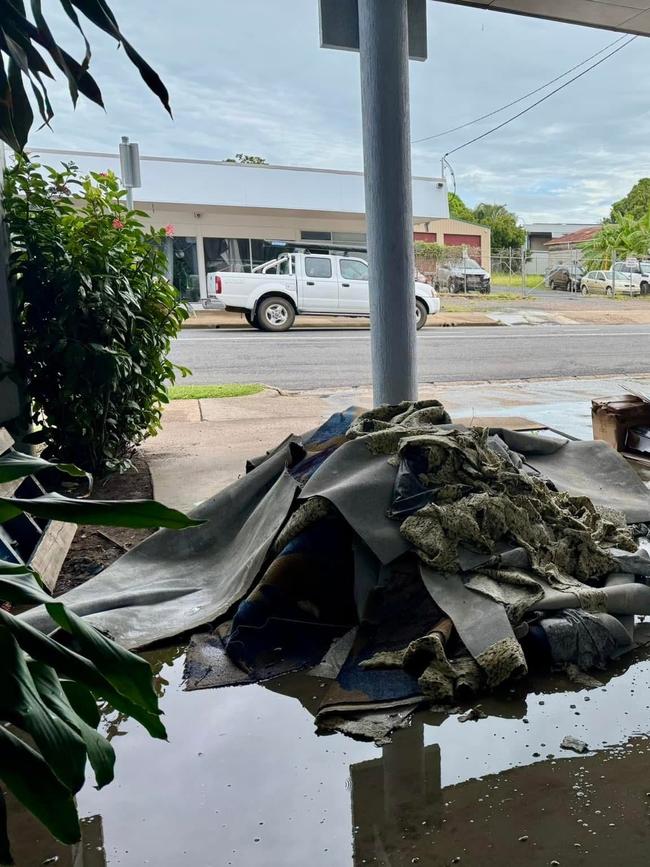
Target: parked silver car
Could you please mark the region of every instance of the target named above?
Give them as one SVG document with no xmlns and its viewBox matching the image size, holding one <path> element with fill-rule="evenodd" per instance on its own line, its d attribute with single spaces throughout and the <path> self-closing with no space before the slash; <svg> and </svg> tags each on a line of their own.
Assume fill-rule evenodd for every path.
<svg viewBox="0 0 650 867">
<path fill-rule="evenodd" d="M 616 271 L 615 276 L 612 271 L 595 270 L 585 273 L 581 279 L 581 291 L 582 295 L 593 294 L 604 294 L 611 297 L 616 293 L 635 295 L 641 294 L 639 276 Z"/>
</svg>

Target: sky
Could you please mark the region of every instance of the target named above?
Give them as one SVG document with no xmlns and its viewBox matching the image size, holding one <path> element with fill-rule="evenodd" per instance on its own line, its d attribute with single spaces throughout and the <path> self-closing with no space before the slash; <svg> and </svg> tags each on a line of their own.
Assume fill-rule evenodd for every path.
<svg viewBox="0 0 650 867">
<path fill-rule="evenodd" d="M 222 160 L 241 152 L 263 156 L 272 164 L 362 170 L 362 154 L 358 54 L 319 48 L 318 0 L 110 0 L 123 32 L 159 73 L 169 88 L 174 119 L 170 119 L 116 44 L 89 24 L 87 30 L 94 51 L 91 69 L 102 89 L 106 111 L 82 100 L 73 111 L 63 81 L 50 88 L 55 110 L 53 128 L 32 133 L 30 147 L 115 151 L 122 134 L 140 143 L 141 154 Z M 638 179 L 650 173 L 650 40 L 641 38 L 506 128 L 450 156 L 458 193 L 471 207 L 482 201 L 504 203 L 524 221 L 598 222 Z M 410 63 L 411 132 L 413 140 L 456 126 L 509 102 L 567 70 L 618 37 L 610 32 L 451 5 L 430 0 L 428 7 L 428 61 Z M 412 146 L 413 174 L 439 177 L 441 155 L 518 111 L 525 102 L 489 120 L 447 136 Z M 79 37 L 53 1 L 48 12 L 55 33 L 79 60 L 83 52 Z"/>
</svg>

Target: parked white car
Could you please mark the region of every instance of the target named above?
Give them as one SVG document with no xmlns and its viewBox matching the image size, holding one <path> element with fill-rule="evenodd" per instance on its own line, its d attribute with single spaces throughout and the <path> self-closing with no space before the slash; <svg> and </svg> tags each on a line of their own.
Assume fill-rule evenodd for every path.
<svg viewBox="0 0 650 867">
<path fill-rule="evenodd" d="M 588 272 L 582 276 L 580 287 L 582 295 L 593 294 L 604 294 L 611 297 L 616 293 L 635 295 L 641 294 L 640 284 L 641 280 L 641 275 L 616 271 L 615 278 L 612 271 L 593 270 Z"/>
<path fill-rule="evenodd" d="M 457 262 L 440 264 L 437 269 L 435 278 L 436 288 L 446 290 L 452 293 L 471 291 L 478 291 L 484 294 L 489 293 L 491 288 L 490 279 L 490 274 L 473 259 L 466 257 Z"/>
<path fill-rule="evenodd" d="M 250 324 L 262 330 L 276 332 L 289 330 L 298 314 L 354 317 L 369 316 L 368 263 L 358 255 L 327 255 L 298 252 L 283 255 L 260 266 L 251 273 L 229 272 L 208 272 L 208 298 L 205 306 L 243 312 Z M 436 292 L 429 284 L 414 281 L 414 313 L 418 330 L 424 325 L 428 316 L 439 312 L 440 302 Z"/>
<path fill-rule="evenodd" d="M 641 294 L 650 294 L 650 262 L 641 261 L 631 266 L 624 262 L 617 262 L 615 266 L 615 270 L 617 274 L 617 284 L 616 288 L 618 292 L 619 273 L 623 274 L 628 281 L 638 285 Z"/>
</svg>

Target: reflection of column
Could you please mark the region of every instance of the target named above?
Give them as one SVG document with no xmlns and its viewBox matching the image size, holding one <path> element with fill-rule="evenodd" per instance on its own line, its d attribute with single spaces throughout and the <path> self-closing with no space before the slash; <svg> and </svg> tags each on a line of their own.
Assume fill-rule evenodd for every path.
<svg viewBox="0 0 650 867">
<path fill-rule="evenodd" d="M 71 867 L 106 867 L 107 863 L 105 853 L 102 818 L 99 814 L 81 820 L 81 841 L 71 847 L 72 861 Z"/>
<path fill-rule="evenodd" d="M 423 863 L 430 863 L 423 859 L 431 856 L 431 838 L 427 832 L 439 824 L 441 812 L 440 751 L 437 744 L 424 748 L 423 723 L 416 718 L 410 727 L 394 733 L 392 742 L 384 747 L 382 758 L 350 766 L 351 782 L 352 816 L 354 829 L 354 864 L 359 865 L 373 859 L 392 867 L 411 864 L 414 857 L 421 857 Z"/>
</svg>

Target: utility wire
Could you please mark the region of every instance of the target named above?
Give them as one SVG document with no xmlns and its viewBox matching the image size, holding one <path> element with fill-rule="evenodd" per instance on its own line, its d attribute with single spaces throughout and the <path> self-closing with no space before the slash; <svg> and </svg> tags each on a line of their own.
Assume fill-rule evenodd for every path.
<svg viewBox="0 0 650 867">
<path fill-rule="evenodd" d="M 450 155 L 478 141 L 483 139 L 514 121 L 545 101 L 555 94 L 583 76 L 634 41 L 638 37 L 635 35 L 590 66 L 527 107 L 496 126 L 460 145 L 447 152 L 444 156 L 445 158 Z"/>
<path fill-rule="evenodd" d="M 414 140 L 412 144 L 417 144 L 439 138 L 465 128 L 481 121 L 489 118 L 519 103 L 552 85 L 614 46 L 627 38 L 629 34 L 624 34 L 569 69 L 538 87 L 518 98 L 474 119 L 454 127 L 435 134 Z"/>
</svg>

